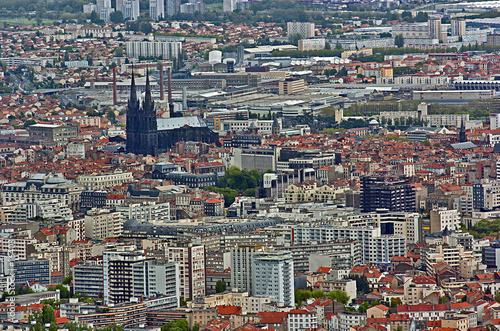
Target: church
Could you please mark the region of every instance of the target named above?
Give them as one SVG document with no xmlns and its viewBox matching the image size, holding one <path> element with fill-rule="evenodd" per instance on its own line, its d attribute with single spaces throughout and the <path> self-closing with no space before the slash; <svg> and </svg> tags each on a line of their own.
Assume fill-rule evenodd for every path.
<svg viewBox="0 0 500 331">
<path fill-rule="evenodd" d="M 201 118 L 197 116 L 183 117 L 174 117 L 172 104 L 170 108 L 170 118 L 160 119 L 156 117 L 156 113 L 151 95 L 151 89 L 149 79 L 149 74 L 147 74 L 146 81 L 145 96 L 142 104 L 138 101 L 134 77 L 132 73 L 131 89 L 126 116 L 126 137 L 127 135 L 126 148 L 128 153 L 157 156 L 159 154 L 167 151 L 179 141 L 192 141 L 219 144 L 219 138 L 218 134 L 212 131 Z"/>
</svg>

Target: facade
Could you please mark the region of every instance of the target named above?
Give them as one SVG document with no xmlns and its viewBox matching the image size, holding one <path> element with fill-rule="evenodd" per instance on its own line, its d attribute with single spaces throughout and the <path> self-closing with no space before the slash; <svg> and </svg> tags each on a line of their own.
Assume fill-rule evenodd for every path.
<svg viewBox="0 0 500 331">
<path fill-rule="evenodd" d="M 294 244 L 303 244 L 315 242 L 320 243 L 342 240 L 358 240 L 361 245 L 361 249 L 362 263 L 389 263 L 392 256 L 406 256 L 406 240 L 403 236 L 397 235 L 381 235 L 381 231 L 380 227 L 323 227 L 299 226 L 293 228 L 294 232 Z"/>
<path fill-rule="evenodd" d="M 33 174 L 27 181 L 10 183 L 2 185 L 1 192 L 3 205 L 19 201 L 20 200 L 24 200 L 28 203 L 33 203 L 40 200 L 47 200 L 56 198 L 63 204 L 68 206 L 73 210 L 78 210 L 80 203 L 80 195 L 84 189 L 81 185 L 71 182 L 58 174 L 54 175 L 50 174 Z"/>
<path fill-rule="evenodd" d="M 303 331 L 307 329 L 316 329 L 318 325 L 317 316 L 316 311 L 310 311 L 303 309 L 293 309 L 288 313 L 287 330 L 290 331 Z"/>
<path fill-rule="evenodd" d="M 71 139 L 77 138 L 79 127 L 78 123 L 66 125 L 50 124 L 35 124 L 28 127 L 28 130 L 30 137 L 35 137 L 42 138 L 48 141 L 51 141 L 59 143 L 67 143 Z"/>
<path fill-rule="evenodd" d="M 305 91 L 307 87 L 304 80 L 302 79 L 298 79 L 288 78 L 283 81 L 279 81 L 279 94 L 282 95 L 288 95 L 297 93 Z"/>
<path fill-rule="evenodd" d="M 179 242 L 175 244 L 169 244 L 165 248 L 165 254 L 168 261 L 172 263 L 177 263 L 180 267 L 180 271 L 179 275 L 180 283 L 178 287 L 180 291 L 179 295 L 185 298 L 195 298 L 202 297 L 206 294 L 205 265 L 205 245 L 195 245 L 188 243 Z"/>
<path fill-rule="evenodd" d="M 429 38 L 434 39 L 440 39 L 441 37 L 441 19 L 439 18 L 433 18 L 428 20 Z"/>
<path fill-rule="evenodd" d="M 182 42 L 153 41 L 126 41 L 126 53 L 128 57 L 138 58 L 141 57 L 157 57 L 165 60 L 174 58 L 178 58 L 182 48 Z"/>
<path fill-rule="evenodd" d="M 166 13 L 169 17 L 170 16 L 180 13 L 181 0 L 166 0 Z"/>
<path fill-rule="evenodd" d="M 251 294 L 253 293 L 252 286 L 252 260 L 256 252 L 263 250 L 260 246 L 239 246 L 231 248 L 230 252 L 231 274 L 231 287 L 237 289 L 241 292 L 248 292 Z"/>
<path fill-rule="evenodd" d="M 114 10 L 111 5 L 111 0 L 97 0 L 96 7 L 96 11 L 99 16 L 99 18 L 105 22 L 109 22 L 110 20 L 110 13 L 114 11 Z M 90 13 L 92 12 L 94 8 L 90 8 Z"/>
<path fill-rule="evenodd" d="M 451 21 L 451 35 L 454 36 L 464 36 L 466 33 L 466 23 L 465 19 L 461 18 L 457 18 L 452 20 Z"/>
<path fill-rule="evenodd" d="M 439 232 L 447 229 L 451 231 L 458 230 L 460 229 L 460 213 L 456 210 L 448 210 L 443 207 L 436 210 L 430 211 L 430 233 Z"/>
<path fill-rule="evenodd" d="M 139 17 L 140 13 L 140 9 L 139 0 L 117 0 L 116 3 L 116 9 L 117 11 L 121 11 L 123 13 L 124 19 L 129 19 L 135 21 Z"/>
<path fill-rule="evenodd" d="M 93 209 L 89 211 L 85 217 L 85 236 L 92 239 L 103 240 L 107 238 L 115 238 L 120 236 L 123 232 L 123 224 L 125 221 L 123 214 L 117 211 L 113 212 L 107 209 Z"/>
<path fill-rule="evenodd" d="M 16 288 L 21 285 L 25 285 L 31 282 L 36 282 L 41 284 L 46 285 L 50 284 L 50 264 L 49 260 L 43 259 L 35 259 L 31 260 L 24 260 L 14 261 L 14 266 L 15 284 Z"/>
<path fill-rule="evenodd" d="M 288 22 L 287 25 L 287 36 L 289 37 L 293 35 L 300 34 L 304 40 L 305 39 L 311 38 L 315 36 L 315 25 L 314 23 L 304 22 Z"/>
<path fill-rule="evenodd" d="M 390 211 L 409 212 L 415 212 L 415 192 L 412 186 L 407 182 L 403 180 L 391 181 L 387 181 L 381 178 L 375 177 L 363 177 L 361 180 L 362 189 L 361 198 L 361 207 L 363 212 L 372 212 L 377 209 L 384 208 Z"/>
<path fill-rule="evenodd" d="M 77 265 L 73 267 L 73 281 L 74 291 L 82 294 L 86 294 L 92 298 L 99 298 L 103 297 L 104 293 L 103 269 L 103 265 L 98 263 L 95 261 L 88 261 L 82 265 Z"/>
<path fill-rule="evenodd" d="M 159 20 L 163 19 L 165 16 L 164 4 L 164 0 L 149 0 L 149 7 L 150 15 L 151 19 L 156 21 Z"/>
<path fill-rule="evenodd" d="M 265 251 L 255 253 L 252 260 L 252 282 L 253 294 L 267 296 L 271 297 L 273 301 L 289 306 L 294 306 L 295 302 L 294 295 L 294 281 L 293 258 L 289 252 L 285 251 Z"/>
<path fill-rule="evenodd" d="M 120 185 L 132 182 L 134 180 L 132 172 L 123 172 L 118 170 L 113 173 L 107 174 L 97 174 L 81 175 L 77 177 L 76 182 L 84 186 L 88 190 L 100 190 L 114 186 L 120 186 Z"/>
<path fill-rule="evenodd" d="M 299 51 L 320 50 L 325 48 L 326 43 L 325 39 L 302 39 L 298 41 L 298 47 Z"/>
<path fill-rule="evenodd" d="M 117 211 L 122 213 L 124 219 L 135 219 L 139 223 L 143 223 L 160 224 L 167 223 L 170 219 L 170 204 L 169 202 L 157 204 L 153 202 L 148 204 L 131 204 L 127 206 L 117 207 Z"/>
</svg>

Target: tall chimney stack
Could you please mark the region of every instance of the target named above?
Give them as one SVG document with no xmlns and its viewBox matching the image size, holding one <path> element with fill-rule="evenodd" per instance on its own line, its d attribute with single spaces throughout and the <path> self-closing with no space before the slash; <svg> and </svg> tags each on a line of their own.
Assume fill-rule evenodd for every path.
<svg viewBox="0 0 500 331">
<path fill-rule="evenodd" d="M 171 87 L 172 73 L 172 67 L 170 66 L 168 70 L 168 101 L 171 105 L 172 103 L 172 91 Z"/>
<path fill-rule="evenodd" d="M 116 66 L 114 66 L 113 69 L 113 105 L 116 106 L 117 104 L 117 89 L 116 72 Z"/>
<path fill-rule="evenodd" d="M 163 63 L 160 63 L 160 100 L 163 101 L 164 99 L 164 85 L 163 68 Z"/>
</svg>

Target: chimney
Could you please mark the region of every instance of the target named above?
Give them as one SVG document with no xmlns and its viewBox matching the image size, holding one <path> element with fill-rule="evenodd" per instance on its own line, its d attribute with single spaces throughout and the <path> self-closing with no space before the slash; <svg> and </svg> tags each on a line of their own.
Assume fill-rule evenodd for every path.
<svg viewBox="0 0 500 331">
<path fill-rule="evenodd" d="M 171 83 L 172 67 L 170 66 L 168 70 L 168 100 L 169 104 L 172 104 L 172 94 Z"/>
<path fill-rule="evenodd" d="M 164 86 L 163 69 L 163 63 L 160 63 L 160 96 L 160 100 L 163 101 L 164 99 Z"/>
<path fill-rule="evenodd" d="M 185 85 L 182 90 L 182 100 L 183 110 L 187 110 L 187 88 Z"/>
<path fill-rule="evenodd" d="M 113 69 L 113 105 L 116 106 L 117 104 L 117 89 L 116 72 L 116 66 L 114 66 Z"/>
</svg>

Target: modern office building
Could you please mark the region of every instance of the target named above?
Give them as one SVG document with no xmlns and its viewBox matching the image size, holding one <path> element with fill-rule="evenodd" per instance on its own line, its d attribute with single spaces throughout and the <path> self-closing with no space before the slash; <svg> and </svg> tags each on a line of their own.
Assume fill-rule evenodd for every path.
<svg viewBox="0 0 500 331">
<path fill-rule="evenodd" d="M 274 302 L 288 306 L 295 306 L 294 289 L 294 278 L 293 257 L 288 251 L 266 251 L 255 253 L 252 260 L 252 281 L 253 295 L 261 295 L 271 297 Z"/>
<path fill-rule="evenodd" d="M 414 212 L 416 207 L 415 192 L 413 187 L 406 180 L 389 180 L 379 177 L 367 177 L 361 177 L 361 185 L 362 189 L 361 198 L 361 208 L 363 212 L 372 212 L 382 208 L 390 210 L 388 211 L 409 212 Z"/>
<path fill-rule="evenodd" d="M 50 284 L 50 261 L 46 259 L 34 259 L 28 260 L 14 261 L 15 286 L 26 285 L 31 282 L 36 282 L 41 284 L 46 285 Z"/>
</svg>

